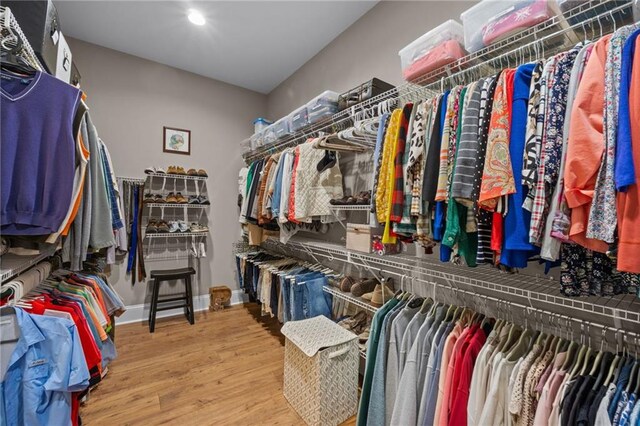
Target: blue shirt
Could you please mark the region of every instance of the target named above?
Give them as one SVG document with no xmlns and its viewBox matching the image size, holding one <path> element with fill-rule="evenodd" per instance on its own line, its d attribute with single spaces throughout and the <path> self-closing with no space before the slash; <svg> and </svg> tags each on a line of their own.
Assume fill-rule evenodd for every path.
<svg viewBox="0 0 640 426">
<path fill-rule="evenodd" d="M 68 425 L 71 421 L 71 392 L 82 391 L 88 386 L 90 376 L 83 353 L 77 328 L 71 320 L 61 318 L 28 314 L 20 308 L 14 308 L 20 333 L 20 337 L 15 347 L 3 380 L 0 384 L 0 426 L 27 425 Z"/>
<path fill-rule="evenodd" d="M 630 115 L 629 94 L 635 46 L 635 42 L 640 34 L 640 29 L 633 32 L 629 37 L 625 43 L 622 51 L 621 66 L 621 75 L 619 99 L 619 106 L 616 149 L 615 156 L 615 163 L 614 178 L 617 191 L 625 192 L 627 188 L 635 183 L 635 170 L 633 159 L 631 136 L 631 122 Z"/>
<path fill-rule="evenodd" d="M 529 225 L 532 213 L 521 207 L 526 195 L 521 179 L 515 179 L 515 186 L 516 192 L 508 196 L 508 212 L 504 219 L 504 244 L 501 262 L 508 266 L 522 268 L 526 267 L 529 256 L 537 249 L 529 243 Z M 514 79 L 514 84 L 512 108 L 512 117 L 510 133 L 509 153 L 514 176 L 518 176 L 522 169 L 526 135 L 527 117 L 527 111 L 532 74 L 536 64 L 530 63 L 518 67 Z"/>
</svg>

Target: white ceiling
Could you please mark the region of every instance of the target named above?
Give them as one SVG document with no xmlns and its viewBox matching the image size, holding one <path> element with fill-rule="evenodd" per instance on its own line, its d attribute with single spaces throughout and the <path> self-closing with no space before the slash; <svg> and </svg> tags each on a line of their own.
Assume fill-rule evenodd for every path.
<svg viewBox="0 0 640 426">
<path fill-rule="evenodd" d="M 349 1 L 66 1 L 56 0 L 56 4 L 63 32 L 72 37 L 260 92 L 269 93 L 377 3 L 371 0 Z M 188 8 L 195 8 L 205 15 L 208 24 L 196 27 L 188 21 L 186 14 Z"/>
</svg>

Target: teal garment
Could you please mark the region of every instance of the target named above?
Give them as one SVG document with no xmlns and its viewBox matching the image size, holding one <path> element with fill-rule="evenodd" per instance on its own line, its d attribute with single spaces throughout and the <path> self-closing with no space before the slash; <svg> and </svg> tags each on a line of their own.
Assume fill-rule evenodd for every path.
<svg viewBox="0 0 640 426">
<path fill-rule="evenodd" d="M 357 418 L 357 426 L 366 426 L 371 392 L 371 388 L 375 366 L 376 358 L 380 335 L 382 328 L 384 319 L 389 312 L 400 302 L 397 298 L 392 298 L 376 312 L 372 320 L 369 337 L 367 345 L 367 355 L 361 395 Z"/>
<path fill-rule="evenodd" d="M 408 302 L 403 301 L 395 306 L 384 318 L 380 333 L 379 342 L 376 358 L 378 360 L 375 365 L 373 375 L 369 403 L 367 421 L 367 426 L 384 426 L 385 420 L 385 389 L 386 367 L 391 329 L 394 320 L 399 316 Z"/>
<path fill-rule="evenodd" d="M 467 211 L 467 207 L 457 202 L 452 195 L 453 191 L 450 190 L 447 208 L 446 223 L 446 229 L 442 240 L 442 244 L 452 249 L 457 245 L 460 253 L 463 257 L 468 266 L 473 267 L 477 265 L 476 261 L 477 253 L 477 233 L 466 233 Z M 456 130 L 456 143 L 457 147 L 454 158 L 452 170 L 455 170 L 458 154 L 459 143 L 461 138 L 462 127 L 464 108 L 464 97 L 468 88 L 464 88 L 461 93 L 461 102 L 459 112 L 458 126 Z"/>
</svg>

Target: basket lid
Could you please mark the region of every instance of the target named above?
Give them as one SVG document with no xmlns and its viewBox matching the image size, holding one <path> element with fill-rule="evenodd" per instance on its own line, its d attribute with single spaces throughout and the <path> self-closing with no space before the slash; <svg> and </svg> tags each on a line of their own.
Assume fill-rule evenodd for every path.
<svg viewBox="0 0 640 426">
<path fill-rule="evenodd" d="M 316 317 L 299 321 L 290 321 L 284 324 L 281 330 L 285 336 L 308 356 L 312 357 L 321 349 L 334 346 L 348 342 L 357 338 L 357 335 L 345 329 L 324 316 L 318 316 Z"/>
</svg>

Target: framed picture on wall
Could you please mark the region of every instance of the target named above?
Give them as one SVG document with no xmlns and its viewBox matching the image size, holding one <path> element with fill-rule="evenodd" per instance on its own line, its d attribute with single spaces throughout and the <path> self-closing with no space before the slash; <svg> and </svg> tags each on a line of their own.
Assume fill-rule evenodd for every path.
<svg viewBox="0 0 640 426">
<path fill-rule="evenodd" d="M 181 129 L 163 126 L 163 151 L 169 153 L 181 154 L 186 155 L 190 155 L 191 142 L 190 139 L 190 130 Z"/>
</svg>

